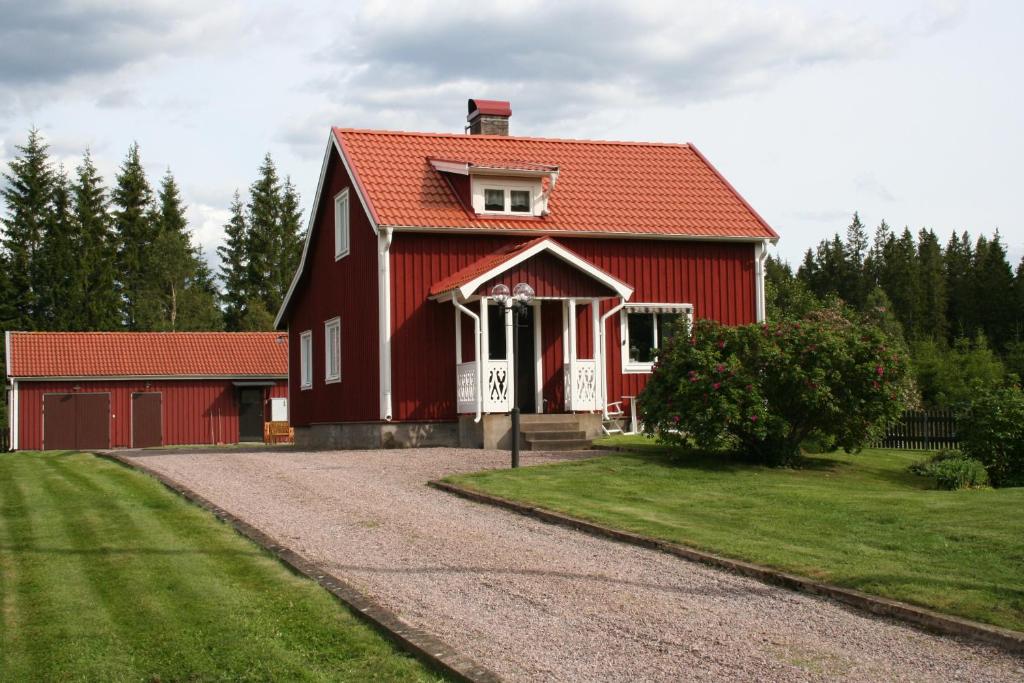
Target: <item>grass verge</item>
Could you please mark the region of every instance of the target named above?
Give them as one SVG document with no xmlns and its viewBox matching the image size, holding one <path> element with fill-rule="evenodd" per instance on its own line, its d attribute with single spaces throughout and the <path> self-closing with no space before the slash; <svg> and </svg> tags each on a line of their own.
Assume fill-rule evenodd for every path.
<svg viewBox="0 0 1024 683">
<path fill-rule="evenodd" d="M 578 461 L 449 477 L 451 483 L 644 535 L 659 538 L 988 623 L 1024 631 L 1024 489 L 938 491 L 931 480 L 907 473 L 906 466 L 924 456 L 923 452 L 868 450 L 856 455 L 838 453 L 809 456 L 801 469 L 776 469 L 725 462 L 715 457 L 679 454 L 639 437 L 616 437 L 603 443 L 635 449 L 631 452 Z"/>
<path fill-rule="evenodd" d="M 0 455 L 0 680 L 300 680 L 304 681 L 441 680 L 439 676 L 398 650 L 314 583 L 290 573 L 273 558 L 204 511 L 185 502 L 148 477 L 88 454 L 47 452 Z"/>
</svg>

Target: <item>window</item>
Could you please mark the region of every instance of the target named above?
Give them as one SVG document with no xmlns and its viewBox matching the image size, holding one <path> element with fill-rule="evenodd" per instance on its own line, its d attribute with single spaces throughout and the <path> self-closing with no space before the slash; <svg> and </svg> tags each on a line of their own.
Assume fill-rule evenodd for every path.
<svg viewBox="0 0 1024 683">
<path fill-rule="evenodd" d="M 525 213 L 531 212 L 530 199 L 531 199 L 529 190 L 510 190 L 510 209 L 512 212 Z"/>
<path fill-rule="evenodd" d="M 640 305 L 625 308 L 622 317 L 623 372 L 651 372 L 657 353 L 678 330 L 677 325 L 680 319 L 685 319 L 688 323 L 692 314 L 692 306 L 681 304 L 659 305 Z"/>
<path fill-rule="evenodd" d="M 346 188 L 336 195 L 334 200 L 335 214 L 335 259 L 338 260 L 349 254 L 349 216 L 348 189 Z"/>
<path fill-rule="evenodd" d="M 313 383 L 312 364 L 312 332 L 308 330 L 301 333 L 300 338 L 300 389 L 310 389 Z"/>
<path fill-rule="evenodd" d="M 335 383 L 341 381 L 341 348 L 340 325 L 340 318 L 335 318 L 325 322 L 325 381 L 328 383 Z"/>
<path fill-rule="evenodd" d="M 505 212 L 505 195 L 504 190 L 488 188 L 484 190 L 485 204 L 485 210 L 490 211 Z"/>
</svg>

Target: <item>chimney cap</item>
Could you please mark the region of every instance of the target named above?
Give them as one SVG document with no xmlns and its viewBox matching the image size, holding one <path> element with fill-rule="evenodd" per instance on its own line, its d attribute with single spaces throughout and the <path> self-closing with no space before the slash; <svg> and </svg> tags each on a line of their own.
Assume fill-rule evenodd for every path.
<svg viewBox="0 0 1024 683">
<path fill-rule="evenodd" d="M 510 102 L 497 100 L 468 99 L 468 114 L 467 119 L 470 120 L 479 116 L 484 115 L 506 117 L 510 117 L 512 113 L 511 110 Z"/>
</svg>

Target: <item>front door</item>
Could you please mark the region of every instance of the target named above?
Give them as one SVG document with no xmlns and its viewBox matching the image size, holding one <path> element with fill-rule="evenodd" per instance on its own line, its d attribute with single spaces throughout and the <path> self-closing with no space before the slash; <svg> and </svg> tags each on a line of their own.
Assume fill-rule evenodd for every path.
<svg viewBox="0 0 1024 683">
<path fill-rule="evenodd" d="M 534 330 L 534 310 L 532 306 L 528 306 L 518 318 L 519 323 L 518 336 L 518 356 L 515 363 L 516 367 L 516 388 L 520 410 L 524 413 L 531 413 L 536 412 L 536 354 Z"/>
<path fill-rule="evenodd" d="M 240 441 L 263 441 L 263 388 L 239 388 L 239 435 Z"/>
</svg>

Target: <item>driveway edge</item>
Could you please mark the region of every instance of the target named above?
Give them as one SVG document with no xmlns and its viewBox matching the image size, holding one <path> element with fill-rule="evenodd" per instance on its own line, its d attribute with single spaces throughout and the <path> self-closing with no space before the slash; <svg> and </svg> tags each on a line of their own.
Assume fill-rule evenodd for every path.
<svg viewBox="0 0 1024 683">
<path fill-rule="evenodd" d="M 546 522 L 632 545 L 663 552 L 691 561 L 723 569 L 773 585 L 796 591 L 829 598 L 848 606 L 880 616 L 896 619 L 930 632 L 961 637 L 1002 648 L 1014 654 L 1024 654 L 1024 634 L 1007 629 L 937 612 L 910 604 L 854 590 L 820 582 L 760 565 L 724 557 L 675 543 L 612 528 L 553 511 L 469 489 L 443 481 L 435 480 L 427 483 L 430 487 L 476 502 L 501 508 Z"/>
<path fill-rule="evenodd" d="M 468 683 L 499 683 L 503 680 L 498 675 L 458 652 L 429 633 L 410 625 L 393 612 L 340 578 L 333 575 L 325 568 L 282 545 L 260 530 L 235 516 L 194 491 L 151 469 L 116 453 L 94 452 L 96 456 L 107 459 L 154 478 L 171 491 L 211 513 L 220 520 L 230 525 L 239 533 L 260 546 L 292 570 L 314 581 L 398 646 L 432 668 L 460 681 Z"/>
</svg>

